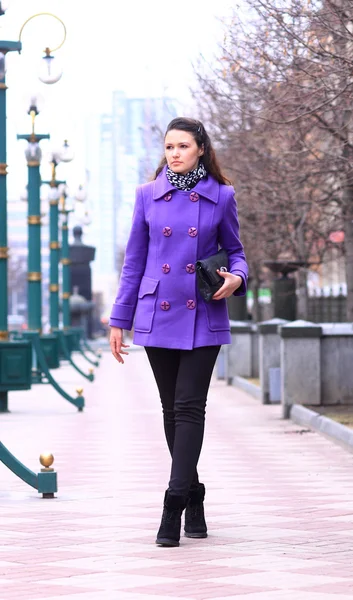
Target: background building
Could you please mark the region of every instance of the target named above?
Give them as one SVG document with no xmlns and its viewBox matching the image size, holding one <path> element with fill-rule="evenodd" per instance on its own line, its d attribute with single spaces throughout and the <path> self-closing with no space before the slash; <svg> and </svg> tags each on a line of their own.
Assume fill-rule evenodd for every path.
<svg viewBox="0 0 353 600">
<path fill-rule="evenodd" d="M 103 293 L 104 312 L 109 313 L 116 290 L 126 244 L 131 224 L 131 219 L 134 203 L 136 186 L 150 179 L 159 163 L 163 152 L 163 133 L 169 121 L 176 116 L 176 103 L 168 98 L 129 98 L 123 92 L 117 91 L 113 93 L 111 114 L 96 115 L 89 118 L 86 128 L 86 159 L 90 208 L 92 222 L 86 232 L 85 242 L 97 246 L 96 259 L 93 265 L 93 289 L 95 293 Z"/>
</svg>

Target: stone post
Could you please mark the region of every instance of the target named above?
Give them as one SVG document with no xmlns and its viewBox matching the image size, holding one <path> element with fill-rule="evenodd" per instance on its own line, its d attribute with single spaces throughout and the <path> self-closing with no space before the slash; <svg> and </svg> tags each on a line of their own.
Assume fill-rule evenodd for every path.
<svg viewBox="0 0 353 600">
<path fill-rule="evenodd" d="M 227 380 L 226 372 L 228 359 L 227 358 L 229 345 L 222 345 L 216 363 L 216 375 L 217 379 L 222 380 Z"/>
<path fill-rule="evenodd" d="M 321 372 L 320 349 L 320 340 L 322 333 L 322 327 L 310 322 L 298 320 L 280 327 L 279 331 L 281 339 L 281 390 L 282 414 L 285 419 L 290 417 L 290 409 L 293 404 L 321 405 Z"/>
<path fill-rule="evenodd" d="M 261 393 L 261 399 L 263 404 L 267 404 L 270 400 L 269 395 L 269 368 L 280 368 L 280 337 L 278 333 L 278 327 L 286 324 L 289 321 L 277 318 L 267 320 L 258 324 L 259 340 L 259 370 Z"/>
<path fill-rule="evenodd" d="M 230 321 L 232 343 L 228 348 L 228 356 L 227 383 L 231 386 L 234 376 L 248 377 L 252 377 L 252 340 L 252 325 L 247 322 L 241 321 Z"/>
</svg>

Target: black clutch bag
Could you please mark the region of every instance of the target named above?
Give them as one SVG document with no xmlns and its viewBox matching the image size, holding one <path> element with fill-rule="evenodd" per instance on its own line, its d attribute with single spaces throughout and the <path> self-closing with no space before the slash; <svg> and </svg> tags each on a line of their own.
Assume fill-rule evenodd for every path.
<svg viewBox="0 0 353 600">
<path fill-rule="evenodd" d="M 214 255 L 202 260 L 198 260 L 196 263 L 196 273 L 198 288 L 202 297 L 206 302 L 210 302 L 214 294 L 221 288 L 225 280 L 217 273 L 217 269 L 221 271 L 228 271 L 228 256 L 226 251 L 222 249 Z"/>
</svg>

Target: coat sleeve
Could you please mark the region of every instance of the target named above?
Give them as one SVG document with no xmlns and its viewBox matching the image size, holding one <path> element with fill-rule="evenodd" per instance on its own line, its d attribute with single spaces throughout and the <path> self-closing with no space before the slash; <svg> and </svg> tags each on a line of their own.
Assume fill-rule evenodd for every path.
<svg viewBox="0 0 353 600">
<path fill-rule="evenodd" d="M 234 293 L 235 296 L 241 296 L 245 295 L 247 290 L 248 268 L 243 247 L 239 235 L 239 223 L 237 211 L 237 204 L 234 195 L 234 189 L 231 187 L 226 187 L 227 192 L 225 200 L 223 217 L 219 225 L 218 240 L 221 247 L 227 251 L 229 260 L 229 272 L 235 275 L 239 275 L 243 281 L 240 287 Z"/>
<path fill-rule="evenodd" d="M 112 308 L 109 324 L 114 327 L 131 330 L 135 312 L 141 280 L 145 270 L 148 249 L 149 237 L 149 228 L 145 218 L 142 189 L 141 186 L 136 189 L 136 197 L 132 221 L 132 225 L 125 253 L 125 258 L 116 299 Z"/>
</svg>

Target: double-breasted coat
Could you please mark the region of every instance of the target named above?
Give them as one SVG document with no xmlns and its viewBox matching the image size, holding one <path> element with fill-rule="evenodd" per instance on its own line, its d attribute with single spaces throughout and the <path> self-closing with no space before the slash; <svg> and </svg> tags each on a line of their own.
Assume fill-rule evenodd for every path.
<svg viewBox="0 0 353 600">
<path fill-rule="evenodd" d="M 229 272 L 242 276 L 242 286 L 235 291 L 235 295 L 245 295 L 248 269 L 242 245 L 239 238 L 239 225 L 233 187 L 220 184 L 211 176 L 201 179 L 191 191 L 180 191 L 168 182 L 165 167 L 156 180 L 137 187 L 132 224 L 117 295 L 111 312 L 110 325 L 127 330 L 131 329 L 134 321 L 134 343 L 138 345 L 190 350 L 202 346 L 228 344 L 231 340 L 226 299 L 206 303 L 199 294 L 196 281 L 195 262 L 217 253 L 219 246 L 227 251 L 229 259 Z"/>
</svg>

